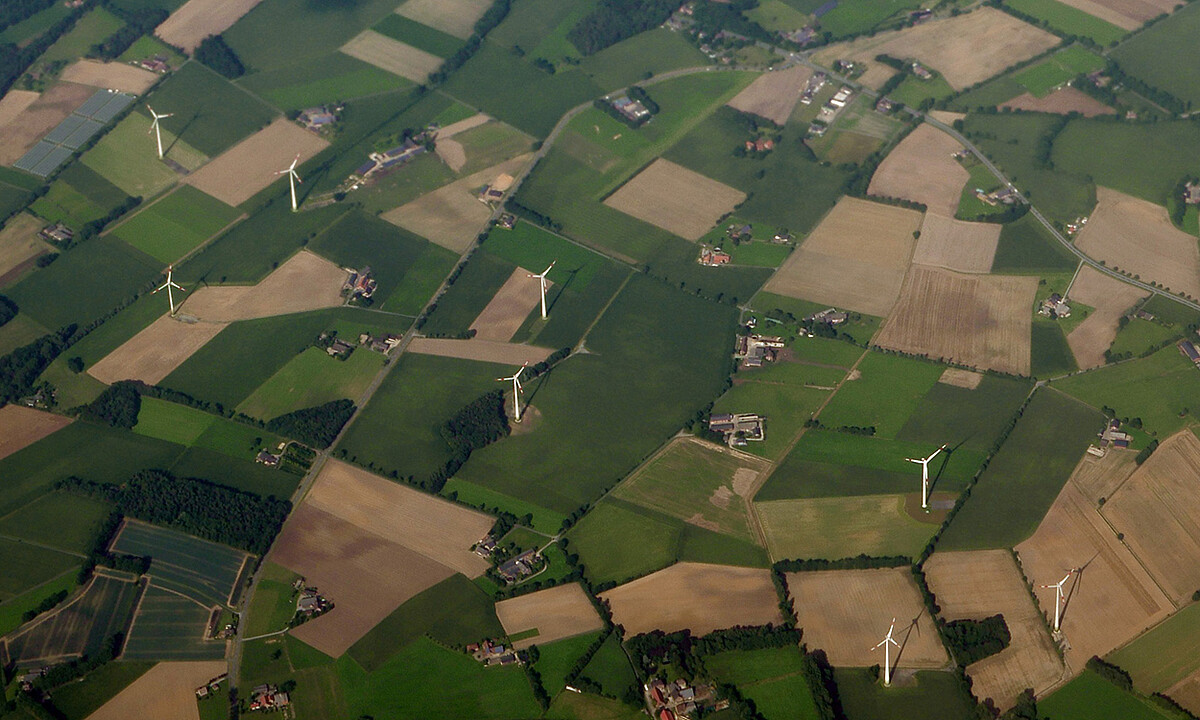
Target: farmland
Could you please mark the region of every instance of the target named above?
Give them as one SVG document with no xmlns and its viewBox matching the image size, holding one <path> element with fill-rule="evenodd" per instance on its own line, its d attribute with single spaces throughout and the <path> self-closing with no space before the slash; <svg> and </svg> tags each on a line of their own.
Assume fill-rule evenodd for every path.
<svg viewBox="0 0 1200 720">
<path fill-rule="evenodd" d="M 496 605 L 496 613 L 507 634 L 511 637 L 532 632 L 536 633 L 524 640 L 514 641 L 514 646 L 520 648 L 547 643 L 600 629 L 603 624 L 591 601 L 579 584 L 571 583 L 502 601 Z"/>
<path fill-rule="evenodd" d="M 1068 299 L 1091 306 L 1093 310 L 1084 321 L 1067 335 L 1067 341 L 1080 368 L 1096 367 L 1105 364 L 1105 354 L 1117 336 L 1120 320 L 1137 302 L 1145 297 L 1144 291 L 1100 273 L 1092 268 L 1086 266 L 1081 268 L 1068 293 Z"/>
<path fill-rule="evenodd" d="M 1 459 L 19 451 L 69 424 L 69 420 L 51 414 L 13 405 L 7 405 L 0 408 L 0 458 Z"/>
<path fill-rule="evenodd" d="M 1126 71 L 1148 84 L 1171 93 L 1183 100 L 1194 103 L 1200 100 L 1200 86 L 1194 73 L 1175 73 L 1170 70 L 1180 61 L 1179 50 L 1180 39 L 1193 36 L 1200 27 L 1200 13 L 1194 8 L 1185 7 L 1167 19 L 1134 36 L 1113 51 L 1114 56 Z M 1143 16 L 1142 21 L 1149 19 Z"/>
<path fill-rule="evenodd" d="M 217 660 L 224 657 L 225 641 L 205 640 L 211 610 L 185 597 L 151 585 L 144 593 L 139 603 L 126 643 L 123 657 L 132 660 Z"/>
<path fill-rule="evenodd" d="M 940 216 L 933 213 L 926 213 L 920 230 L 921 234 L 914 251 L 913 262 L 921 265 L 934 266 L 965 273 L 987 273 L 992 267 L 1002 229 L 999 225 L 980 223 L 969 223 Z"/>
<path fill-rule="evenodd" d="M 278 170 L 288 166 L 289 160 L 304 163 L 328 146 L 327 141 L 283 118 L 277 118 L 274 122 L 238 143 L 196 172 L 187 176 L 187 182 L 204 192 L 231 206 L 240 205 L 278 179 Z"/>
<path fill-rule="evenodd" d="M 288 67 L 254 73 L 239 79 L 238 84 L 284 110 L 294 110 L 340 99 L 350 99 L 408 88 L 411 83 L 405 79 L 339 52 L 335 52 L 328 55 L 315 57 Z"/>
<path fill-rule="evenodd" d="M 756 502 L 755 509 L 762 527 L 772 559 L 810 558 L 839 559 L 864 554 L 917 556 L 937 529 L 938 516 L 934 513 L 917 520 L 914 513 L 919 513 L 919 477 L 916 492 L 905 495 L 890 494 L 772 500 Z M 946 505 L 948 496 L 936 492 L 932 499 L 935 505 Z"/>
<path fill-rule="evenodd" d="M 781 126 L 786 123 L 808 80 L 813 71 L 799 64 L 786 70 L 763 74 L 730 101 L 729 106 L 746 113 L 755 114 L 768 119 Z"/>
<path fill-rule="evenodd" d="M 53 661 L 61 658 L 95 654 L 113 634 L 123 632 L 127 625 L 136 599 L 140 590 L 137 584 L 98 575 L 93 578 L 83 592 L 51 614 L 44 615 L 8 640 L 8 654 L 18 662 L 29 663 Z"/>
<path fill-rule="evenodd" d="M 88 368 L 88 374 L 100 381 L 109 384 L 122 380 L 140 380 L 147 383 L 156 384 L 170 374 L 226 327 L 226 323 L 182 323 L 164 313 L 159 318 Z"/>
<path fill-rule="evenodd" d="M 690 240 L 697 240 L 713 226 L 720 217 L 729 213 L 746 198 L 744 193 L 662 159 L 656 161 L 607 198 L 604 204 Z"/>
<path fill-rule="evenodd" d="M 120 720 L 143 712 L 165 720 L 185 720 L 196 716 L 195 688 L 225 672 L 226 666 L 224 660 L 214 658 L 204 661 L 177 662 L 161 663 L 147 670 L 143 664 L 131 663 L 142 672 L 136 679 L 125 677 L 114 678 L 128 685 L 88 717 L 98 720 Z M 127 664 L 106 666 L 101 672 Z"/>
<path fill-rule="evenodd" d="M 152 584 L 189 598 L 199 604 L 213 606 L 228 604 L 245 559 L 245 553 L 226 546 L 192 537 L 177 531 L 127 520 L 111 547 L 118 552 L 152 558 L 150 574 Z"/>
<path fill-rule="evenodd" d="M 928 124 L 922 124 L 902 140 L 880 165 L 872 179 L 868 191 L 872 195 L 900 198 L 922 203 L 931 211 L 946 217 L 953 217 L 958 205 L 961 191 L 970 174 L 951 157 L 963 148 L 949 135 Z"/>
<path fill-rule="evenodd" d="M 237 211 L 194 187 L 184 186 L 138 213 L 127 222 L 121 224 L 115 231 L 117 235 L 131 245 L 165 263 L 169 264 L 177 261 L 237 219 Z"/>
<path fill-rule="evenodd" d="M 848 720 L 937 720 L 948 717 L 966 717 L 970 711 L 970 699 L 955 676 L 949 673 L 929 671 L 916 672 L 913 685 L 885 690 L 869 671 L 857 669 L 836 669 L 834 674 L 840 697 L 845 698 L 844 709 Z"/>
<path fill-rule="evenodd" d="M 73 554 L 86 552 L 94 540 L 96 531 L 112 508 L 108 504 L 78 495 L 63 493 L 49 493 L 6 515 L 0 521 L 0 533 L 11 538 L 28 541 Z M 56 522 L 56 518 L 72 518 L 69 526 Z"/>
<path fill-rule="evenodd" d="M 218 35 L 231 26 L 243 15 L 262 0 L 189 0 L 155 30 L 156 34 L 166 42 L 187 52 L 192 52 L 203 39 L 211 35 Z"/>
<path fill-rule="evenodd" d="M 308 407 L 314 407 L 338 399 L 347 398 L 357 401 L 383 366 L 383 357 L 364 348 L 358 349 L 343 361 L 332 359 L 323 349 L 312 347 L 299 354 L 273 375 L 239 406 L 239 411 L 251 416 L 268 420 L 283 414 Z"/>
<path fill-rule="evenodd" d="M 192 62 L 186 64 L 159 85 L 147 98 L 148 103 L 164 113 L 168 107 L 175 116 L 162 121 L 164 136 L 169 132 L 205 156 L 214 157 L 245 137 L 269 123 L 273 114 L 268 106 L 199 63 Z M 139 107 L 138 114 L 150 117 L 144 107 Z"/>
<path fill-rule="evenodd" d="M 1040 702 L 1038 708 L 1053 713 L 1053 717 L 1065 720 L 1171 720 L 1181 717 L 1180 715 L 1135 694 L 1125 691 L 1093 672 L 1085 672 Z"/>
<path fill-rule="evenodd" d="M 1191 604 L 1184 607 L 1167 619 L 1130 643 L 1113 652 L 1108 659 L 1130 673 L 1138 690 L 1145 693 L 1164 692 L 1191 677 L 1200 669 L 1200 655 L 1196 651 L 1200 638 L 1200 605 Z"/>
</svg>

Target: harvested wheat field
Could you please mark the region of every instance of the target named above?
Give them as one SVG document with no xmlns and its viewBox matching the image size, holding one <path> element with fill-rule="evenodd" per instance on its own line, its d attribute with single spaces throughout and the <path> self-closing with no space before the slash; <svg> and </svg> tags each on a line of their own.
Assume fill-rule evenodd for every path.
<svg viewBox="0 0 1200 720">
<path fill-rule="evenodd" d="M 276 174 L 282 170 L 286 170 L 297 155 L 301 164 L 328 147 L 328 141 L 280 116 L 265 128 L 238 143 L 186 178 L 186 182 L 229 205 L 236 206 L 248 200 L 273 182 L 287 183 L 287 178 Z"/>
<path fill-rule="evenodd" d="M 1192 713 L 1195 714 L 1200 713 L 1200 670 L 1186 677 L 1163 691 L 1163 693 Z"/>
<path fill-rule="evenodd" d="M 1030 374 L 1031 308 L 1038 282 L 1034 276 L 967 275 L 934 268 L 914 265 L 907 278 L 899 301 L 875 340 L 878 346 L 980 368 L 1023 375 Z"/>
<path fill-rule="evenodd" d="M 1192 297 L 1200 297 L 1200 254 L 1195 237 L 1175 228 L 1164 207 L 1103 187 L 1097 187 L 1098 204 L 1088 222 L 1077 236 L 1076 245 L 1095 259 L 1105 261 L 1108 266 L 1139 275 L 1141 280 L 1158 282 L 1172 292 L 1184 292 Z"/>
<path fill-rule="evenodd" d="M 540 284 L 537 278 L 530 278 L 531 271 L 518 267 L 500 288 L 469 328 L 476 331 L 475 338 L 489 341 L 506 342 L 510 340 L 531 312 L 540 306 Z"/>
<path fill-rule="evenodd" d="M 84 59 L 76 62 L 64 70 L 61 79 L 65 81 L 140 95 L 150 89 L 160 78 L 159 74 L 129 64 L 118 62 L 101 62 Z"/>
<path fill-rule="evenodd" d="M 1094 308 L 1090 315 L 1065 337 L 1080 368 L 1085 369 L 1104 365 L 1107 361 L 1104 353 L 1112 344 L 1119 329 L 1119 321 L 1136 303 L 1148 295 L 1145 291 L 1100 272 L 1085 264 L 1080 269 L 1068 292 L 1068 298 Z"/>
<path fill-rule="evenodd" d="M 228 323 L 220 322 L 183 322 L 165 314 L 96 363 L 87 370 L 88 374 L 107 384 L 123 380 L 138 380 L 148 384 L 157 384 L 225 328 Z"/>
<path fill-rule="evenodd" d="M 500 601 L 495 607 L 497 616 L 508 635 L 512 636 L 536 629 L 536 635 L 512 642 L 515 649 L 523 649 L 535 644 L 541 645 L 561 639 L 601 629 L 604 624 L 591 601 L 578 583 L 571 583 Z"/>
<path fill-rule="evenodd" d="M 1133 30 L 1161 14 L 1170 13 L 1180 4 L 1178 0 L 1061 0 L 1065 4 L 1097 17 L 1126 30 Z"/>
<path fill-rule="evenodd" d="M 0 100 L 0 130 L 16 118 L 27 108 L 40 97 L 40 93 L 14 89 L 5 94 Z"/>
<path fill-rule="evenodd" d="M 492 0 L 407 0 L 395 11 L 408 18 L 463 39 L 469 38 L 474 31 L 474 25 L 492 4 Z"/>
<path fill-rule="evenodd" d="M 935 120 L 947 125 L 951 125 L 956 121 L 966 119 L 966 113 L 955 112 L 946 110 L 931 110 L 926 113 Z"/>
<path fill-rule="evenodd" d="M 780 126 L 785 125 L 802 92 L 813 72 L 810 68 L 798 65 L 786 69 L 762 74 L 726 104 L 740 111 L 757 115 L 770 120 Z"/>
<path fill-rule="evenodd" d="M 956 17 L 934 20 L 905 29 L 887 32 L 833 46 L 814 55 L 815 62 L 826 65 L 837 59 L 864 61 L 870 66 L 883 65 L 875 61 L 876 55 L 885 54 L 900 58 L 914 58 L 942 73 L 946 81 L 956 90 L 961 90 L 998 74 L 1007 67 L 1038 55 L 1061 42 L 1056 36 L 991 7 L 985 7 Z M 892 73 L 875 77 L 872 86 L 877 89 Z"/>
<path fill-rule="evenodd" d="M 47 436 L 71 423 L 72 419 L 19 405 L 10 404 L 0 408 L 0 459 L 9 456 Z"/>
<path fill-rule="evenodd" d="M 199 716 L 195 692 L 196 688 L 226 672 L 226 662 L 222 660 L 197 662 L 165 662 L 157 664 L 90 715 L 87 720 L 126 720 L 137 717 L 159 720 L 198 720 Z"/>
<path fill-rule="evenodd" d="M 467 159 L 465 149 L 460 142 L 451 139 L 439 139 L 435 147 L 435 153 L 449 168 L 455 172 L 459 172 L 466 165 Z"/>
<path fill-rule="evenodd" d="M 904 199 L 924 204 L 930 212 L 953 218 L 960 202 L 962 189 L 971 176 L 953 157 L 962 147 L 955 139 L 931 125 L 922 124 L 907 136 L 887 155 L 874 174 L 868 189 L 870 195 Z"/>
<path fill-rule="evenodd" d="M 742 625 L 749 626 L 781 622 L 777 596 L 769 570 L 688 562 L 682 562 L 602 593 L 599 597 L 609 605 L 615 623 L 622 625 L 628 637 L 658 629 L 668 633 L 688 629 L 697 638 L 716 630 Z"/>
<path fill-rule="evenodd" d="M 1200 584 L 1200 514 L 1200 440 L 1189 430 L 1183 430 L 1164 441 L 1159 447 L 1108 500 L 1100 512 L 1118 533 L 1124 533 L 1124 541 L 1177 605 L 1185 604 Z"/>
<path fill-rule="evenodd" d="M 23 212 L 11 218 L 0 230 L 0 277 L 43 253 L 53 251 L 53 248 L 39 238 L 37 233 L 45 224 L 41 219 L 27 212 Z"/>
<path fill-rule="evenodd" d="M 436 134 L 436 138 L 438 142 L 487 123 L 492 119 L 486 113 L 479 113 L 475 115 L 448 125 L 438 130 Z"/>
<path fill-rule="evenodd" d="M 898 296 L 912 255 L 914 243 L 913 233 L 921 226 L 920 212 L 844 196 L 838 203 L 764 286 L 767 291 L 875 315 L 887 315 Z"/>
<path fill-rule="evenodd" d="M 1056 591 L 1038 586 L 1058 582 L 1069 568 L 1083 568 L 1064 587 L 1068 595 L 1062 618 L 1062 630 L 1067 642 L 1066 661 L 1068 675 L 1081 673 L 1087 660 L 1095 655 L 1102 656 L 1132 639 L 1174 611 L 1172 604 L 1096 510 L 1096 506 L 1075 483 L 1068 481 L 1035 533 L 1016 547 L 1024 574 L 1034 586 L 1042 612 L 1052 619 Z"/>
<path fill-rule="evenodd" d="M 999 107 L 1029 111 L 1059 114 L 1079 113 L 1085 117 L 1115 114 L 1115 109 L 1070 86 L 1061 88 L 1041 98 L 1036 97 L 1029 93 L 1024 93 L 1004 103 Z"/>
<path fill-rule="evenodd" d="M 986 273 L 990 271 L 998 244 L 1001 228 L 998 224 L 966 222 L 929 212 L 925 216 L 913 258 L 914 263 L 968 273 Z"/>
<path fill-rule="evenodd" d="M 257 5 L 262 0 L 188 0 L 155 29 L 155 34 L 168 43 L 181 48 L 189 54 L 209 35 L 219 35 Z"/>
<path fill-rule="evenodd" d="M 406 349 L 407 352 L 519 366 L 526 363 L 533 364 L 544 361 L 554 352 L 550 349 L 531 345 L 479 340 L 477 339 L 463 340 L 439 338 L 418 338 L 413 339 Z"/>
<path fill-rule="evenodd" d="M 950 660 L 942 646 L 932 620 L 927 614 L 909 567 L 879 569 L 822 571 L 786 573 L 787 583 L 806 642 L 810 647 L 824 649 L 831 665 L 842 667 L 866 667 L 882 663 L 882 650 L 871 650 L 886 634 L 892 619 L 897 619 L 893 637 L 902 645 L 898 655 L 893 651 L 894 668 L 942 668 Z"/>
<path fill-rule="evenodd" d="M 365 30 L 340 48 L 341 52 L 387 71 L 418 83 L 425 83 L 430 74 L 436 71 L 443 62 L 442 58 L 381 34 L 372 30 Z"/>
<path fill-rule="evenodd" d="M 692 241 L 696 241 L 715 225 L 717 221 L 746 199 L 745 193 L 664 159 L 658 159 L 604 200 L 603 204 Z"/>
<path fill-rule="evenodd" d="M 1129 478 L 1137 468 L 1136 459 L 1138 451 L 1110 447 L 1102 458 L 1086 453 L 1073 472 L 1070 480 L 1089 500 L 1098 505 L 1102 497 L 1107 501 Z"/>
<path fill-rule="evenodd" d="M 343 305 L 341 290 L 348 274 L 335 264 L 306 250 L 302 250 L 281 265 L 254 286 L 203 286 L 191 293 L 180 309 L 181 314 L 195 317 L 206 323 L 231 322 L 307 311 Z"/>
<path fill-rule="evenodd" d="M 95 88 L 75 83 L 59 82 L 42 94 L 0 129 L 0 164 L 9 165 L 19 159 L 46 134 L 95 93 Z M 15 102 L 24 103 L 24 97 Z"/>
<path fill-rule="evenodd" d="M 491 216 L 492 209 L 479 199 L 478 190 L 503 174 L 516 175 L 531 158 L 531 154 L 525 154 L 458 180 L 400 207 L 384 213 L 382 218 L 448 249 L 461 253 L 470 247 Z"/>
<path fill-rule="evenodd" d="M 947 368 L 939 378 L 939 382 L 950 385 L 966 389 L 976 389 L 982 381 L 983 377 L 981 373 L 974 372 L 957 368 Z"/>
<path fill-rule="evenodd" d="M 1011 634 L 1010 645 L 1000 652 L 968 666 L 966 670 L 973 682 L 972 691 L 980 701 L 990 697 L 1001 711 L 1011 708 L 1020 694 L 1028 687 L 1038 695 L 1061 680 L 1064 669 L 1042 617 L 1034 604 L 1018 567 L 1007 549 L 965 552 L 934 553 L 924 566 L 927 581 L 941 609 L 941 615 L 946 621 L 962 619 L 980 620 L 998 613 L 1002 614 Z"/>
</svg>

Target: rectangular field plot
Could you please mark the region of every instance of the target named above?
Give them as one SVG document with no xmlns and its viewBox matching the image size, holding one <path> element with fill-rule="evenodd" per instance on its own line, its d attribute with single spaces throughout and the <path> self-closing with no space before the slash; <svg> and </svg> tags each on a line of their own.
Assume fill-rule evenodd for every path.
<svg viewBox="0 0 1200 720">
<path fill-rule="evenodd" d="M 101 130 L 105 124 L 126 107 L 136 98 L 132 95 L 101 90 L 96 93 L 45 135 L 43 139 L 26 154 L 14 163 L 14 167 L 25 170 L 42 177 L 47 177 L 72 155 L 75 151 Z"/>
<path fill-rule="evenodd" d="M 24 407 L 20 405 L 10 404 L 0 408 L 0 459 L 19 451 L 69 424 L 70 420 L 61 416 Z"/>
<path fill-rule="evenodd" d="M 134 521 L 127 521 L 112 544 L 113 551 L 152 558 L 149 574 L 154 585 L 171 590 L 207 607 L 227 604 L 246 556 L 245 552 L 172 530 Z"/>
<path fill-rule="evenodd" d="M 945 513 L 923 513 L 920 508 L 918 476 L 917 492 L 906 495 L 895 494 L 774 500 L 754 503 L 772 559 L 807 558 L 839 559 L 863 554 L 916 556 L 936 530 Z M 936 492 L 932 498 L 934 505 L 944 504 L 947 498 Z"/>
<path fill-rule="evenodd" d="M 88 551 L 102 522 L 110 513 L 112 506 L 105 502 L 80 495 L 64 492 L 50 492 L 4 517 L 0 522 L 0 535 L 32 542 L 70 553 L 82 553 Z"/>
<path fill-rule="evenodd" d="M 1190 604 L 1132 642 L 1109 655 L 1107 659 L 1130 673 L 1138 690 L 1145 693 L 1164 692 L 1181 702 L 1169 689 L 1184 684 L 1194 685 L 1200 668 L 1200 604 Z"/>
<path fill-rule="evenodd" d="M 95 576 L 84 592 L 50 614 L 39 617 L 37 621 L 9 639 L 7 652 L 15 662 L 28 666 L 61 661 L 68 658 L 94 654 L 110 636 L 125 631 L 139 590 L 138 584 L 103 576 Z"/>
<path fill-rule="evenodd" d="M 179 180 L 179 176 L 173 168 L 157 157 L 156 140 L 151 132 L 150 118 L 134 111 L 116 124 L 110 131 L 82 156 L 81 163 L 95 171 L 128 194 L 150 198 L 164 191 Z M 200 152 L 182 140 L 166 126 L 173 118 L 162 120 L 161 134 L 165 158 L 188 170 L 195 170 L 208 160 L 208 156 Z"/>
<path fill-rule="evenodd" d="M 146 590 L 139 605 L 124 649 L 123 658 L 133 660 L 181 661 L 186 660 L 219 660 L 225 655 L 225 641 L 205 641 L 211 610 L 189 599 L 152 585 Z"/>
<path fill-rule="evenodd" d="M 603 624 L 592 603 L 578 583 L 570 583 L 556 587 L 502 601 L 496 605 L 496 614 L 510 637 L 531 632 L 526 639 L 514 641 L 514 647 L 523 648 L 535 644 L 541 645 L 565 638 L 601 629 Z"/>
<path fill-rule="evenodd" d="M 746 193 L 660 158 L 603 201 L 606 205 L 689 240 L 697 240 L 710 230 L 722 216 L 732 212 L 735 207 L 746 199 Z"/>
<path fill-rule="evenodd" d="M 0 575 L 0 602 L 7 600 L 49 580 L 80 563 L 80 557 L 6 538 L 0 538 L 0 568 L 5 569 Z"/>
<path fill-rule="evenodd" d="M 182 187 L 146 208 L 118 227 L 114 232 L 129 244 L 165 263 L 176 262 L 240 216 L 237 210 L 191 186 Z"/>
<path fill-rule="evenodd" d="M 443 62 L 442 58 L 418 48 L 371 30 L 366 30 L 342 47 L 341 52 L 387 71 L 416 82 L 423 83 Z"/>
</svg>

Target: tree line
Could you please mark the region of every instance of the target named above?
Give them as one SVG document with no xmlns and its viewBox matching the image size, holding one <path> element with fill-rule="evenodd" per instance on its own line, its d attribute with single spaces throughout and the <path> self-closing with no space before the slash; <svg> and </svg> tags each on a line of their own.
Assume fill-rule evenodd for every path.
<svg viewBox="0 0 1200 720">
<path fill-rule="evenodd" d="M 3 295 L 0 295 L 0 328 L 17 316 L 19 310 L 17 304 L 10 299 Z"/>
<path fill-rule="evenodd" d="M 340 399 L 319 406 L 298 410 L 275 418 L 264 424 L 267 430 L 292 437 L 307 445 L 322 449 L 328 448 L 357 409 L 352 400 Z"/>
<path fill-rule="evenodd" d="M 597 7 L 567 33 L 567 38 L 583 55 L 591 55 L 637 34 L 661 25 L 678 6 L 677 0 L 601 0 Z"/>
<path fill-rule="evenodd" d="M 71 324 L 54 333 L 46 335 L 0 358 L 0 405 L 14 401 L 32 393 L 40 376 L 47 366 L 73 341 L 77 326 Z"/>
<path fill-rule="evenodd" d="M 127 8 L 108 0 L 102 0 L 103 7 L 126 23 L 106 39 L 92 46 L 88 55 L 109 61 L 115 60 L 127 50 L 142 36 L 151 32 L 170 15 L 165 9 L 155 7 L 132 9 Z"/>
<path fill-rule="evenodd" d="M 194 58 L 219 74 L 229 79 L 235 79 L 245 74 L 245 68 L 235 51 L 226 43 L 221 34 L 207 36 L 194 51 Z"/>
</svg>

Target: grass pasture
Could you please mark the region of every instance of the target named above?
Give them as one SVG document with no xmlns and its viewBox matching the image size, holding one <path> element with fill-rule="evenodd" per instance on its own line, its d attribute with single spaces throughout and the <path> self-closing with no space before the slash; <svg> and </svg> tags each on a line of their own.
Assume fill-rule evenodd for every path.
<svg viewBox="0 0 1200 720">
<path fill-rule="evenodd" d="M 34 610 L 46 599 L 61 591 L 72 592 L 77 586 L 77 571 L 73 568 L 64 572 L 58 576 L 15 597 L 0 602 L 0 635 L 5 635 L 19 627 L 23 622 L 23 616 L 25 612 Z"/>
<path fill-rule="evenodd" d="M 101 707 L 108 700 L 130 685 L 147 672 L 155 664 L 150 662 L 123 661 L 107 663 L 88 674 L 80 681 L 67 684 L 55 689 L 54 700 L 55 709 L 68 718 L 86 718 Z"/>
<path fill-rule="evenodd" d="M 463 41 L 459 38 L 423 24 L 397 13 L 393 13 L 385 17 L 371 28 L 382 35 L 445 59 L 451 56 L 463 46 Z"/>
<path fill-rule="evenodd" d="M 238 79 L 237 84 L 283 110 L 287 111 L 409 88 L 412 82 L 338 51 L 333 53 L 300 61 L 287 67 L 253 73 Z"/>
<path fill-rule="evenodd" d="M 189 185 L 184 185 L 174 192 L 144 209 L 115 230 L 116 235 L 131 245 L 165 263 L 175 263 L 239 217 L 239 211 Z"/>
<path fill-rule="evenodd" d="M 97 7 L 78 20 L 70 31 L 58 38 L 39 58 L 41 64 L 57 61 L 73 61 L 85 55 L 92 46 L 103 41 L 123 26 L 124 22 L 103 8 Z"/>
<path fill-rule="evenodd" d="M 501 510 L 511 513 L 519 518 L 528 514 L 532 516 L 531 528 L 541 533 L 552 534 L 557 532 L 566 516 L 562 514 L 536 505 L 454 477 L 444 487 L 442 494 L 455 500 L 494 514 Z"/>
<path fill-rule="evenodd" d="M 760 371 L 739 373 L 738 381 L 714 403 L 714 412 L 723 413 L 756 412 L 766 417 L 766 436 L 763 441 L 750 443 L 742 450 L 775 461 L 780 460 L 805 423 L 829 395 L 828 387 L 836 383 L 845 372 L 796 364 L 798 368 L 813 372 L 807 380 L 817 380 L 814 387 L 808 387 L 804 377 L 789 381 L 774 380 L 770 373 Z M 778 370 L 777 366 L 766 370 Z"/>
<path fill-rule="evenodd" d="M 544 687 L 551 697 L 556 696 L 565 687 L 565 678 L 576 661 L 580 658 L 590 645 L 600 637 L 601 632 L 592 632 L 544 644 L 538 643 L 539 658 L 533 667 L 539 672 Z"/>
<path fill-rule="evenodd" d="M 1133 693 L 1125 691 L 1089 670 L 1038 702 L 1039 712 L 1044 712 L 1058 720 L 1179 720 L 1184 717 L 1181 713 L 1173 712 Z"/>
<path fill-rule="evenodd" d="M 1069 5 L 1053 0 L 1007 0 L 1007 5 L 1020 12 L 1045 22 L 1052 29 L 1065 34 L 1086 37 L 1102 46 L 1114 44 L 1128 33 L 1125 29 Z"/>
<path fill-rule="evenodd" d="M 292 0 L 264 0 L 222 35 L 251 73 L 290 67 L 297 63 L 297 58 L 308 58 L 328 55 L 365 29 L 377 23 L 396 9 L 395 0 L 363 0 L 351 3 L 299 3 Z"/>
<path fill-rule="evenodd" d="M 8 601 L 56 577 L 79 564 L 79 557 L 47 548 L 32 545 L 8 538 L 0 538 L 0 566 L 6 570 L 0 578 L 0 602 Z"/>
<path fill-rule="evenodd" d="M 820 16 L 821 30 L 831 33 L 834 39 L 849 37 L 865 33 L 878 27 L 886 21 L 902 13 L 906 16 L 908 11 L 921 6 L 916 0 L 863 0 L 865 1 L 838 6 Z"/>
<path fill-rule="evenodd" d="M 254 637 L 284 629 L 296 613 L 298 596 L 293 584 L 299 576 L 295 573 L 272 562 L 265 562 L 260 571 L 252 602 L 246 611 L 246 616 L 240 629 L 244 637 Z"/>
<path fill-rule="evenodd" d="M 944 370 L 942 366 L 929 362 L 872 352 L 866 355 L 858 365 L 859 378 L 845 383 L 820 413 L 820 420 L 824 426 L 835 428 L 843 426 L 875 427 L 877 436 L 888 438 L 895 437 L 918 408 L 922 398 L 932 389 Z M 879 402 L 879 397 L 889 397 L 887 404 Z"/>
<path fill-rule="evenodd" d="M 133 112 L 127 116 L 81 157 L 81 163 L 105 178 L 129 195 L 148 199 L 158 195 L 181 179 L 177 172 L 157 157 L 155 137 L 149 133 L 151 122 L 148 116 Z M 190 170 L 197 168 L 209 158 L 167 129 L 167 125 L 173 118 L 162 120 L 163 149 L 165 157 Z"/>
<path fill-rule="evenodd" d="M 773 500 L 755 502 L 755 509 L 764 532 L 772 559 L 799 558 L 842 559 L 864 553 L 870 555 L 905 555 L 915 557 L 937 529 L 938 514 L 931 514 L 921 522 L 909 514 L 907 496 L 894 494 Z M 919 508 L 919 476 L 916 485 L 916 507 Z M 947 499 L 934 495 L 935 502 Z"/>
<path fill-rule="evenodd" d="M 1193 603 L 1184 607 L 1166 620 L 1128 644 L 1109 655 L 1107 659 L 1128 672 L 1133 678 L 1137 689 L 1144 693 L 1163 692 L 1200 669 L 1200 604 Z"/>
<path fill-rule="evenodd" d="M 485 249 L 475 253 L 463 269 L 455 283 L 442 295 L 422 330 L 425 334 L 434 335 L 440 334 L 453 335 L 466 331 L 512 274 L 515 269 L 514 265 L 493 255 Z"/>
<path fill-rule="evenodd" d="M 160 112 L 173 112 L 174 117 L 161 121 L 162 128 L 205 155 L 214 157 L 243 138 L 269 123 L 274 113 L 269 106 L 198 62 L 189 62 L 169 76 L 145 99 Z M 142 103 L 135 112 L 146 118 L 150 116 Z"/>
<path fill-rule="evenodd" d="M 1200 76 L 1194 70 L 1194 64 L 1189 64 L 1183 53 L 1190 38 L 1194 38 L 1200 30 L 1200 11 L 1196 7 L 1187 6 L 1134 36 L 1113 51 L 1113 56 L 1125 71 L 1151 85 L 1171 93 L 1186 102 L 1195 103 L 1200 102 Z"/>
<path fill-rule="evenodd" d="M 143 397 L 141 401 L 141 407 L 134 430 L 138 434 L 163 440 L 188 447 L 194 445 L 201 435 L 218 420 L 217 416 L 182 405 L 150 397 Z"/>
<path fill-rule="evenodd" d="M 1054 140 L 1051 159 L 1055 167 L 1072 174 L 1090 176 L 1095 183 L 1164 206 L 1179 178 L 1192 171 L 1186 157 L 1200 151 L 1200 127 L 1191 122 L 1171 120 L 1157 123 L 1115 123 L 1102 120 L 1081 118 L 1070 122 Z M 1033 201 L 1040 206 L 1049 200 L 1035 195 Z M 1194 8 L 1188 8 L 1190 16 L 1200 19 Z M 1010 173 L 1020 173 L 1023 169 L 1013 168 Z M 1148 34 L 1140 33 L 1137 38 L 1145 38 Z M 1164 22 L 1153 28 L 1169 24 Z"/>
<path fill-rule="evenodd" d="M 128 199 L 126 193 L 105 178 L 82 163 L 75 163 L 70 165 L 57 176 L 46 193 L 31 204 L 29 209 L 40 217 L 51 222 L 62 221 L 73 227 L 78 227 L 102 217 Z"/>
<path fill-rule="evenodd" d="M 357 401 L 383 366 L 384 357 L 365 348 L 358 348 L 344 362 L 331 357 L 323 349 L 311 347 L 296 356 L 272 376 L 238 407 L 239 411 L 255 417 L 267 420 L 302 408 L 313 407 L 338 399 L 349 399 Z M 351 338 L 350 342 L 357 342 L 357 338 Z"/>
<path fill-rule="evenodd" d="M 885 690 L 873 676 L 862 668 L 838 668 L 833 672 L 847 720 L 938 720 L 969 717 L 973 703 L 952 673 L 945 672 L 925 671 L 915 674 L 915 684 Z"/>
<path fill-rule="evenodd" d="M 112 508 L 106 503 L 83 496 L 62 492 L 52 492 L 41 497 L 0 519 L 0 535 L 33 542 L 68 553 L 77 554 L 88 551 L 101 522 L 106 518 Z"/>
</svg>

